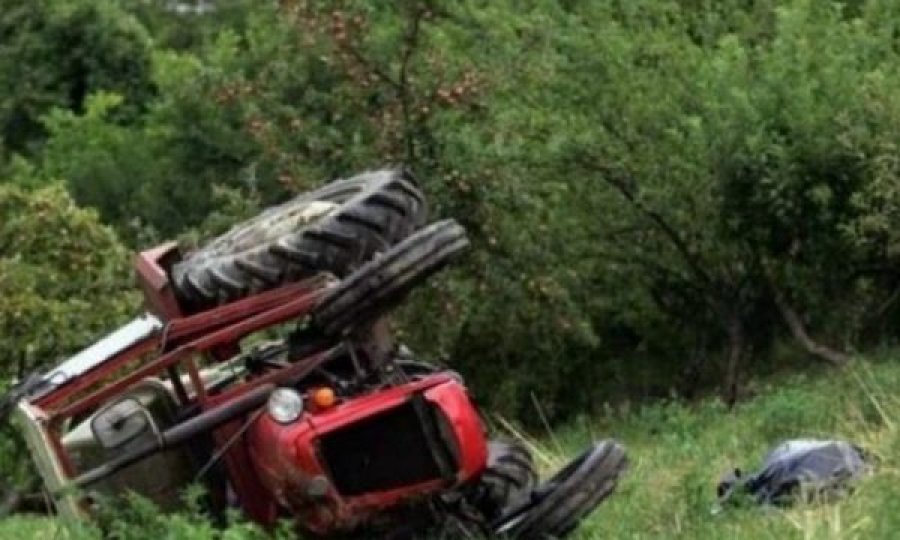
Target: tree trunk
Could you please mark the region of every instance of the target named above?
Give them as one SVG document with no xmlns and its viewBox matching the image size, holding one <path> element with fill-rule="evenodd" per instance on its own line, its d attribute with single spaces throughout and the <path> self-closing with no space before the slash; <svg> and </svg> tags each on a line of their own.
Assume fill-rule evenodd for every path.
<svg viewBox="0 0 900 540">
<path fill-rule="evenodd" d="M 837 366 L 843 366 L 850 362 L 851 358 L 848 354 L 829 347 L 814 340 L 807 331 L 802 319 L 788 302 L 781 291 L 770 276 L 769 280 L 776 306 L 789 329 L 792 335 L 809 354 Z"/>
<path fill-rule="evenodd" d="M 723 392 L 723 398 L 729 408 L 733 407 L 739 397 L 740 383 L 740 370 L 745 348 L 745 341 L 743 323 L 740 318 L 736 313 L 731 313 L 728 318 L 727 329 L 729 347 Z"/>
</svg>

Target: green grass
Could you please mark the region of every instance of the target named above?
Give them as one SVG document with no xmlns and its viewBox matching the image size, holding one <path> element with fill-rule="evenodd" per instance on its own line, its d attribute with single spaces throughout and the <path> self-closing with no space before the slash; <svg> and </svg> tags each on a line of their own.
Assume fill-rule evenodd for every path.
<svg viewBox="0 0 900 540">
<path fill-rule="evenodd" d="M 756 397 L 729 411 L 715 399 L 692 405 L 675 403 L 657 404 L 634 411 L 610 412 L 606 418 L 584 419 L 558 433 L 544 436 L 537 446 L 544 468 L 551 469 L 561 464 L 560 456 L 572 454 L 595 438 L 614 437 L 628 446 L 630 466 L 616 494 L 585 523 L 576 538 L 642 539 L 671 538 L 708 539 L 811 539 L 900 538 L 900 394 L 900 364 L 885 361 L 877 363 L 860 363 L 842 372 L 828 371 L 814 377 L 796 376 L 781 380 L 776 388 L 761 388 Z M 749 506 L 714 514 L 715 486 L 721 473 L 736 465 L 744 470 L 754 470 L 767 450 L 783 439 L 799 437 L 841 437 L 857 442 L 876 454 L 881 461 L 875 474 L 863 482 L 855 494 L 841 503 L 806 506 L 785 511 Z"/>
<path fill-rule="evenodd" d="M 0 521 L 0 538 L 5 539 L 17 539 L 54 540 L 58 538 L 64 538 L 67 536 L 53 520 L 23 516 L 15 516 Z"/>
<path fill-rule="evenodd" d="M 839 539 L 897 538 L 900 530 L 900 401 L 900 364 L 886 359 L 876 362 L 861 362 L 844 371 L 823 371 L 816 375 L 783 377 L 775 384 L 755 387 L 756 396 L 730 411 L 713 399 L 694 404 L 662 403 L 630 410 L 622 408 L 594 418 L 584 418 L 553 434 L 541 434 L 531 440 L 542 468 L 549 472 L 593 439 L 613 437 L 627 444 L 631 464 L 616 494 L 585 523 L 575 538 L 644 539 L 667 538 L 710 539 Z M 716 482 L 720 473 L 732 466 L 753 470 L 765 452 L 782 439 L 799 437 L 846 437 L 866 447 L 881 459 L 877 472 L 863 483 L 854 495 L 841 503 L 797 508 L 786 511 L 754 507 L 735 508 L 713 515 Z M 129 526 L 127 538 L 213 538 L 214 530 L 186 517 L 156 517 L 148 524 Z M 0 537 L 78 540 L 96 536 L 85 532 L 68 532 L 52 520 L 18 517 L 0 522 Z M 225 538 L 247 538 L 247 528 L 232 529 Z"/>
</svg>

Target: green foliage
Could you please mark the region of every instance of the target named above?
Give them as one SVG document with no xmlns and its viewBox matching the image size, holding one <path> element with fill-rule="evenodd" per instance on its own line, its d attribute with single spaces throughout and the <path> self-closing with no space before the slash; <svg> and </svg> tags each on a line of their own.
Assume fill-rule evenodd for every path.
<svg viewBox="0 0 900 540">
<path fill-rule="evenodd" d="M 894 119 L 897 53 L 888 35 L 900 19 L 892 3 L 871 1 L 852 10 L 813 1 L 729 5 L 713 10 L 680 2 L 585 3 L 569 8 L 538 2 L 526 8 L 500 3 L 465 11 L 480 47 L 491 52 L 477 63 L 489 89 L 480 121 L 458 135 L 454 156 L 466 155 L 492 193 L 479 203 L 497 244 L 483 243 L 464 279 L 478 282 L 459 316 L 465 319 L 454 351 L 469 373 L 485 377 L 498 404 L 521 414 L 530 408 L 527 392 L 539 387 L 541 397 L 567 411 L 610 398 L 627 386 L 631 395 L 689 392 L 722 378 L 730 389 L 750 367 L 750 355 L 763 358 L 776 340 L 789 336 L 775 303 L 775 290 L 812 333 L 840 346 L 861 346 L 877 317 L 896 317 L 895 303 L 884 303 L 896 274 L 893 233 L 875 223 L 895 223 L 897 208 L 894 142 L 899 124 Z M 530 294 L 534 283 L 544 283 L 557 294 Z M 595 392 L 572 391 L 572 380 L 585 381 Z M 496 392 L 505 385 L 522 386 L 519 392 Z"/>
<path fill-rule="evenodd" d="M 95 212 L 77 207 L 60 184 L 29 191 L 10 185 L 0 185 L 0 294 L 4 299 L 0 309 L 0 355 L 4 360 L 0 368 L 0 377 L 6 380 L 35 368 L 45 367 L 89 344 L 92 339 L 104 334 L 130 314 L 136 306 L 128 268 L 128 254 L 111 229 L 99 223 Z"/>
<path fill-rule="evenodd" d="M 46 518 L 16 518 L 0 520 L 0 538 L 17 537 L 77 540 L 113 539 L 118 540 L 157 540 L 161 538 L 177 540 L 236 540 L 297 539 L 295 532 L 287 522 L 271 531 L 266 531 L 235 514 L 231 514 L 217 522 L 204 512 L 199 501 L 200 491 L 189 491 L 185 496 L 184 505 L 178 513 L 163 513 L 149 501 L 134 495 L 114 501 L 106 501 L 94 522 L 68 522 Z"/>
<path fill-rule="evenodd" d="M 172 514 L 164 514 L 148 500 L 133 496 L 105 508 L 98 522 L 98 528 L 104 532 L 103 538 L 111 538 L 119 540 L 154 540 L 160 538 L 173 538 L 189 540 L 264 540 L 272 537 L 260 528 L 243 520 L 236 515 L 232 515 L 223 523 L 216 525 L 213 519 L 203 511 L 200 502 L 201 493 L 197 491 L 188 491 L 185 496 L 185 505 L 183 511 Z"/>
<path fill-rule="evenodd" d="M 87 95 L 100 91 L 114 91 L 124 96 L 127 104 L 121 118 L 134 117 L 153 93 L 149 80 L 150 62 L 150 41 L 145 29 L 131 16 L 120 9 L 116 3 L 75 0 L 60 2 L 49 0 L 4 0 L 0 6 L 0 35 L 5 36 L 0 45 L 0 138 L 6 147 L 17 152 L 37 151 L 44 134 L 38 119 L 52 107 L 63 107 L 81 111 Z"/>
<path fill-rule="evenodd" d="M 113 231 L 99 222 L 96 212 L 77 207 L 61 185 L 57 184 L 37 189 L 25 189 L 12 184 L 0 184 L 0 294 L 0 359 L 0 383 L 5 389 L 15 379 L 21 378 L 33 370 L 46 369 L 86 346 L 132 315 L 137 303 L 129 275 L 128 254 Z M 1 489 L 29 485 L 33 478 L 25 447 L 15 431 L 4 425 L 0 445 Z"/>
<path fill-rule="evenodd" d="M 217 0 L 213 3 L 209 2 L 185 2 L 175 3 L 158 0 L 120 0 L 120 4 L 130 13 L 135 15 L 148 30 L 157 47 L 181 50 L 189 50 L 201 46 L 224 30 L 243 30 L 250 15 L 259 4 L 251 0 Z"/>
<path fill-rule="evenodd" d="M 76 103 L 20 87 L 0 92 L 4 104 L 34 98 L 31 116 L 48 138 L 27 160 L 5 151 L 0 169 L 11 182 L 31 186 L 62 178 L 79 204 L 93 207 L 133 247 L 177 236 L 193 244 L 266 205 L 330 179 L 400 161 L 416 170 L 438 217 L 456 217 L 469 228 L 474 250 L 456 271 L 415 296 L 397 317 L 402 335 L 425 356 L 447 358 L 464 373 L 488 405 L 520 417 L 535 417 L 535 399 L 551 419 L 626 398 L 690 395 L 717 386 L 733 399 L 751 374 L 778 370 L 784 343 L 796 342 L 810 357 L 828 358 L 820 344 L 851 352 L 885 341 L 898 317 L 900 191 L 897 180 L 900 107 L 895 40 L 900 10 L 888 0 L 824 3 L 807 0 L 726 1 L 478 2 L 411 1 L 389 4 L 301 1 L 259 4 L 229 0 L 204 13 L 176 13 L 167 3 L 126 1 L 108 5 L 82 0 L 33 10 L 9 9 L 2 21 L 63 20 L 72 35 L 92 37 L 99 74 L 120 60 L 104 47 L 114 41 L 138 66 L 117 78 L 100 74 Z M 0 57 L 0 67 L 41 63 L 66 40 L 29 22 Z M 29 77 L 72 79 L 43 67 Z M 93 9 L 108 31 L 94 27 Z M 572 380 L 593 391 L 573 391 Z"/>
<path fill-rule="evenodd" d="M 96 208 L 107 222 L 118 223 L 126 234 L 145 225 L 148 209 L 159 206 L 169 185 L 165 180 L 164 165 L 154 161 L 154 156 L 149 153 L 152 141 L 145 138 L 143 133 L 117 124 L 111 117 L 122 104 L 122 98 L 115 94 L 98 93 L 88 97 L 83 114 L 77 114 L 68 109 L 54 109 L 43 120 L 50 137 L 43 154 L 42 172 L 52 178 L 65 178 L 70 192 L 80 204 Z"/>
<path fill-rule="evenodd" d="M 384 11 L 365 8 L 332 12 L 330 6 L 258 6 L 239 23 L 185 51 L 159 50 L 154 56 L 153 82 L 159 93 L 139 122 L 119 123 L 116 104 L 102 97 L 84 111 L 57 110 L 44 121 L 51 135 L 43 165 L 52 175 L 67 179 L 80 203 L 99 207 L 105 220 L 129 232 L 134 217 L 164 235 L 173 235 L 202 221 L 213 209 L 212 186 L 216 184 L 259 191 L 266 203 L 318 184 L 324 180 L 393 162 L 409 161 L 427 182 L 439 206 L 456 203 L 443 195 L 436 168 L 451 173 L 441 157 L 441 141 L 432 126 L 445 116 L 465 119 L 477 87 L 468 61 L 446 53 L 449 45 L 435 41 L 442 48 L 430 53 L 432 27 L 455 25 L 413 6 Z M 415 38 L 408 35 L 413 25 L 422 25 Z"/>
</svg>

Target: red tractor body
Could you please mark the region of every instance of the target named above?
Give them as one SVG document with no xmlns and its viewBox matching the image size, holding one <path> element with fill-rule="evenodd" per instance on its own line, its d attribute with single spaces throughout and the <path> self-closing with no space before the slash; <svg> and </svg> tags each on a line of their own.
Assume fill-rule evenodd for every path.
<svg viewBox="0 0 900 540">
<path fill-rule="evenodd" d="M 265 528 L 290 518 L 306 533 L 399 536 L 480 537 L 497 535 L 516 540 L 564 538 L 612 492 L 626 464 L 624 448 L 614 441 L 596 441 L 551 478 L 539 484 L 530 450 L 522 441 L 488 440 L 486 429 L 458 374 L 421 360 L 394 338 L 387 315 L 432 275 L 461 255 L 470 245 L 464 228 L 452 219 L 427 223 L 427 205 L 409 170 L 370 171 L 333 182 L 271 208 L 213 240 L 183 260 L 174 242 L 140 253 L 134 261 L 148 312 L 49 370 L 28 375 L 0 398 L 0 420 L 14 410 L 49 499 L 59 514 L 86 518 L 105 497 L 136 491 L 167 509 L 178 509 L 182 488 L 199 481 L 207 486 L 209 511 L 222 516 L 234 506 Z"/>
<path fill-rule="evenodd" d="M 37 464 L 60 512 L 78 515 L 90 514 L 89 499 L 65 487 L 88 488 L 117 470 L 125 471 L 141 458 L 122 460 L 125 453 L 151 454 L 147 448 L 127 444 L 113 449 L 107 462 L 85 465 L 65 439 L 72 425 L 105 413 L 152 380 L 165 382 L 177 410 L 170 420 L 152 419 L 154 451 L 167 450 L 207 434 L 213 442 L 212 455 L 220 458 L 227 473 L 227 492 L 219 496 L 239 505 L 248 517 L 267 526 L 291 514 L 302 529 L 321 534 L 355 529 L 394 509 L 417 503 L 440 491 L 455 488 L 478 477 L 488 460 L 485 428 L 462 383 L 452 374 L 439 372 L 336 399 L 326 407 L 318 407 L 309 397 L 303 413 L 292 422 L 280 423 L 266 413 L 264 396 L 274 387 L 295 387 L 307 395 L 316 387 L 302 388 L 303 378 L 323 364 L 328 351 L 320 351 L 220 384 L 210 383 L 199 358 L 213 366 L 239 355 L 244 338 L 279 324 L 302 319 L 332 282 L 327 278 L 311 279 L 193 314 L 184 313 L 172 293 L 161 263 L 178 257 L 173 244 L 139 254 L 136 265 L 148 308 L 153 311 L 51 371 L 21 404 L 19 418 L 26 423 L 26 438 L 38 457 Z"/>
<path fill-rule="evenodd" d="M 340 403 L 326 410 L 309 412 L 296 422 L 284 426 L 265 414 L 248 431 L 249 455 L 259 479 L 273 499 L 299 517 L 306 528 L 321 533 L 336 529 L 353 528 L 392 508 L 465 483 L 477 477 L 484 468 L 487 457 L 484 429 L 464 387 L 455 379 L 444 373 Z"/>
</svg>

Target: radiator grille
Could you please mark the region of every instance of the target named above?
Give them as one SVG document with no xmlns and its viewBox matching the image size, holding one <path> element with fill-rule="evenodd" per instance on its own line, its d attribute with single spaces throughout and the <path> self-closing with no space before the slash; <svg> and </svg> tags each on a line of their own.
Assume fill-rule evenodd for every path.
<svg viewBox="0 0 900 540">
<path fill-rule="evenodd" d="M 456 469 L 452 451 L 438 434 L 436 411 L 425 400 L 419 400 L 421 415 L 416 409 L 417 405 L 412 401 L 341 429 L 327 434 L 320 439 L 320 450 L 325 465 L 337 490 L 344 496 L 354 496 L 369 492 L 389 490 L 442 478 L 442 462 Z"/>
</svg>

